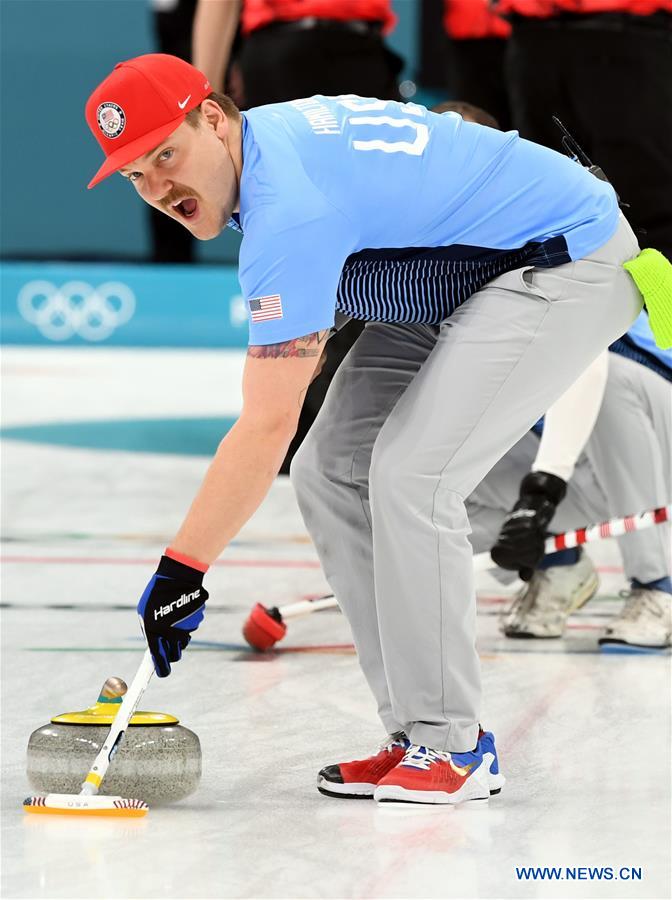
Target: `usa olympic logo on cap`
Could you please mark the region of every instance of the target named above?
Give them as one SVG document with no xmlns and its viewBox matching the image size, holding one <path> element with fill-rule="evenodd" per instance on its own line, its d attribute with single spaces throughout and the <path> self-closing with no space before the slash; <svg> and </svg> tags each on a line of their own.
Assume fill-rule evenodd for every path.
<svg viewBox="0 0 672 900">
<path fill-rule="evenodd" d="M 97 119 L 98 125 L 101 131 L 107 138 L 112 139 L 119 137 L 124 130 L 126 122 L 126 117 L 122 108 L 114 102 L 106 102 L 99 105 L 97 111 Z"/>
</svg>

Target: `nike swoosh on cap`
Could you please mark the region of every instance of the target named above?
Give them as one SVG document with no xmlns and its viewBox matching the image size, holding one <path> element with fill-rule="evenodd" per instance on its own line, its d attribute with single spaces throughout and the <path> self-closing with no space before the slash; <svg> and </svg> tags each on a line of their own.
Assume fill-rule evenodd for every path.
<svg viewBox="0 0 672 900">
<path fill-rule="evenodd" d="M 180 102 L 178 100 L 178 106 L 180 109 L 184 109 L 191 97 L 191 94 L 187 96 L 184 101 Z"/>
</svg>

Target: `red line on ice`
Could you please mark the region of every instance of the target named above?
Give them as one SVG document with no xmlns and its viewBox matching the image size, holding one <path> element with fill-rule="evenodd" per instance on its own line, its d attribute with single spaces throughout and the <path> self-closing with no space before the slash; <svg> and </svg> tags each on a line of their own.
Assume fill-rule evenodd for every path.
<svg viewBox="0 0 672 900">
<path fill-rule="evenodd" d="M 499 749 L 506 753 L 511 751 L 539 722 L 552 716 L 554 712 L 554 704 L 559 698 L 576 680 L 577 676 L 575 671 L 565 670 L 531 706 L 527 706 L 525 712 L 516 725 L 497 742 Z"/>
<path fill-rule="evenodd" d="M 96 557 L 5 556 L 0 557 L 0 561 L 4 563 L 45 564 L 86 565 L 144 565 L 151 566 L 157 564 L 158 554 L 156 557 L 142 558 Z M 215 561 L 214 566 L 250 568 L 278 568 L 301 569 L 315 569 L 320 568 L 320 562 L 309 560 L 275 560 L 261 559 L 239 560 L 224 560 Z"/>
</svg>

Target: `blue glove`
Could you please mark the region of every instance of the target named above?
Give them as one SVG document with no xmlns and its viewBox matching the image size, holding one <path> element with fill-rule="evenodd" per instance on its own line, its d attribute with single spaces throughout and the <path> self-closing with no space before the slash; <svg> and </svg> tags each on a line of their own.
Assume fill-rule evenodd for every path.
<svg viewBox="0 0 672 900">
<path fill-rule="evenodd" d="M 203 572 L 163 555 L 157 570 L 144 591 L 137 607 L 143 631 L 153 658 L 156 673 L 160 677 L 167 677 L 171 672 L 171 662 L 179 661 L 183 651 L 191 641 L 191 633 L 198 628 L 204 617 L 208 593 L 202 586 Z"/>
</svg>

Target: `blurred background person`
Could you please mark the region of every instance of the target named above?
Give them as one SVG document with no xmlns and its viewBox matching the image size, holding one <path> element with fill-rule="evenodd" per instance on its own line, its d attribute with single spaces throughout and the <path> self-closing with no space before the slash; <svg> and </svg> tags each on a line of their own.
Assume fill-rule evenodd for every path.
<svg viewBox="0 0 672 900">
<path fill-rule="evenodd" d="M 642 245 L 653 246 L 672 260 L 672 155 L 668 150 L 672 135 L 672 0 L 498 0 L 494 7 L 510 21 L 512 30 L 507 49 L 506 72 L 513 123 L 523 137 L 559 150 L 562 136 L 550 117 L 555 114 L 571 132 L 588 156 L 602 168 L 622 199 L 629 204 L 628 217 Z"/>
<path fill-rule="evenodd" d="M 198 0 L 193 35 L 193 64 L 206 74 L 215 89 L 222 88 L 233 38 L 240 23 L 243 38 L 240 59 L 245 105 L 251 107 L 319 94 L 331 95 L 349 93 L 398 100 L 397 78 L 403 65 L 401 58 L 386 46 L 384 38 L 394 27 L 396 20 L 389 0 Z"/>
<path fill-rule="evenodd" d="M 197 0 L 151 0 L 156 42 L 158 51 L 190 61 L 192 26 Z M 153 209 L 149 211 L 151 242 L 151 261 L 158 263 L 189 263 L 194 261 L 194 238 L 179 223 Z"/>
<path fill-rule="evenodd" d="M 156 46 L 157 51 L 176 56 L 191 63 L 192 57 L 192 35 L 198 0 L 150 0 L 151 5 Z M 191 234 L 170 218 L 150 209 L 151 261 L 158 263 L 190 263 L 196 260 L 195 241 Z M 226 54 L 225 68 L 220 77 L 223 90 L 240 106 L 243 101 L 240 71 L 235 58 L 238 45 L 239 30 L 236 17 L 231 17 L 231 33 L 224 28 L 219 37 Z M 237 0 L 226 0 L 230 5 L 237 6 Z"/>
<path fill-rule="evenodd" d="M 455 97 L 488 111 L 497 121 L 501 130 L 511 129 L 511 117 L 504 75 L 504 64 L 507 41 L 511 31 L 510 23 L 493 11 L 491 0 L 444 0 L 443 25 L 450 42 L 448 57 L 448 74 L 450 93 Z"/>
<path fill-rule="evenodd" d="M 526 582 L 500 623 L 505 636 L 513 638 L 562 638 L 570 614 L 594 597 L 599 587 L 598 573 L 588 554 L 579 547 L 544 555 L 543 544 L 547 533 L 559 533 L 596 522 L 664 506 L 672 500 L 672 351 L 657 349 L 644 310 L 629 331 L 592 365 L 534 429 L 526 434 L 488 474 L 466 502 L 475 552 L 492 550 L 493 559 L 506 569 L 517 569 Z M 627 533 L 616 539 L 629 585 L 621 613 L 610 621 L 598 643 L 660 649 L 672 645 L 672 548 L 668 523 L 652 530 Z"/>
<path fill-rule="evenodd" d="M 448 112 L 456 112 L 466 121 L 470 121 L 479 124 L 494 128 L 500 128 L 499 124 L 495 117 L 486 111 L 470 103 L 459 100 L 452 101 L 444 101 L 432 107 L 432 111 L 438 114 L 442 114 Z"/>
<path fill-rule="evenodd" d="M 234 35 L 241 24 L 242 41 L 239 59 L 245 108 L 320 94 L 336 95 L 349 93 L 385 99 L 399 99 L 397 80 L 404 61 L 386 45 L 384 38 L 394 27 L 396 20 L 390 0 L 198 0 L 193 31 L 193 64 L 207 75 L 215 91 L 223 85 Z M 291 460 L 315 419 L 337 368 L 363 329 L 362 322 L 349 321 L 329 340 L 324 368 L 308 389 L 297 431 L 280 471 L 287 475 Z"/>
</svg>

